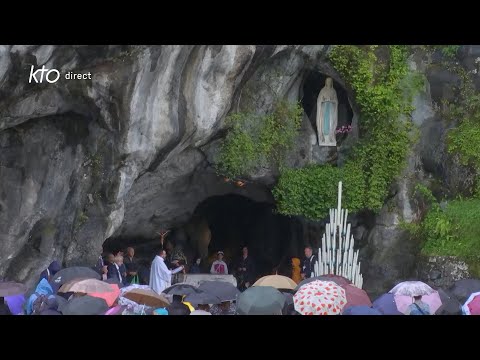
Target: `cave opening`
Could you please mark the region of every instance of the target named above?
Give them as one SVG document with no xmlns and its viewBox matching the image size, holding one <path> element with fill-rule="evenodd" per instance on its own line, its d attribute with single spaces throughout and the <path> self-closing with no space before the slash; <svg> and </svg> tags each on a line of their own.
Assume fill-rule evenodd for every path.
<svg viewBox="0 0 480 360">
<path fill-rule="evenodd" d="M 321 90 L 325 85 L 325 81 L 328 76 L 320 72 L 313 70 L 307 72 L 302 88 L 303 94 L 301 101 L 303 108 L 311 123 L 314 129 L 317 131 L 316 121 L 317 99 Z M 333 79 L 333 87 L 337 93 L 338 105 L 338 121 L 337 128 L 345 126 L 351 125 L 354 113 L 349 101 L 347 92 L 338 82 Z"/>
<path fill-rule="evenodd" d="M 188 220 L 176 227 L 172 228 L 166 239 L 174 248 L 180 244 L 190 266 L 199 257 L 203 258 L 202 273 L 208 273 L 212 263 L 216 258 L 216 253 L 221 250 L 225 254 L 224 259 L 231 274 L 241 254 L 242 247 L 246 245 L 249 249 L 249 254 L 254 260 L 257 276 L 272 274 L 276 271 L 280 274 L 290 276 L 290 258 L 294 256 L 302 258 L 304 242 L 304 228 L 300 219 L 285 216 L 275 213 L 275 206 L 272 202 L 264 201 L 256 201 L 244 195 L 230 193 L 208 197 L 199 203 Z M 127 246 L 134 246 L 137 260 L 147 268 L 155 255 L 154 250 L 160 245 L 159 236 L 152 239 L 125 237 L 108 238 L 103 245 L 104 251 L 116 253 L 121 250 L 125 250 Z M 207 242 L 202 240 L 208 237 Z"/>
<path fill-rule="evenodd" d="M 241 195 L 233 194 L 209 197 L 197 206 L 193 218 L 199 219 L 204 218 L 212 235 L 208 248 L 208 266 L 215 258 L 216 252 L 222 250 L 225 254 L 225 260 L 229 269 L 233 269 L 241 254 L 241 248 L 246 245 L 249 249 L 249 254 L 255 261 L 257 276 L 266 275 L 276 271 L 283 273 L 288 270 L 290 256 L 301 256 L 303 250 L 302 233 L 302 225 L 298 219 L 274 213 L 275 205 L 267 202 L 258 202 Z"/>
</svg>

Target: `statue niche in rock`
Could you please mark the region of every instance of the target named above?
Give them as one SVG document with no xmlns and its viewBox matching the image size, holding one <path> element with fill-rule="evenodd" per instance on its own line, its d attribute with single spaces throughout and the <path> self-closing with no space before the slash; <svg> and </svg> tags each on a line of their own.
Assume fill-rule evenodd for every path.
<svg viewBox="0 0 480 360">
<path fill-rule="evenodd" d="M 325 82 L 325 86 L 321 90 L 317 99 L 317 110 L 316 121 L 318 136 L 318 142 L 319 146 L 336 146 L 336 130 L 338 119 L 338 103 L 337 94 L 333 86 L 333 79 L 328 77 Z"/>
</svg>

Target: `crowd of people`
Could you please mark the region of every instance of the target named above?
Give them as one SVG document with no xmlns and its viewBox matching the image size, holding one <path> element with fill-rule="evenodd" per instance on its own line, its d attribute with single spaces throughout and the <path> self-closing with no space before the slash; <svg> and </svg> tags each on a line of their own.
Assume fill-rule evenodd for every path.
<svg viewBox="0 0 480 360">
<path fill-rule="evenodd" d="M 107 252 L 100 256 L 94 268 L 103 280 L 117 285 L 122 288 L 138 285 L 147 287 L 160 295 L 175 282 L 174 278 L 178 273 L 197 274 L 234 275 L 237 281 L 237 287 L 239 291 L 244 291 L 252 286 L 257 279 L 264 274 L 257 274 L 254 258 L 249 255 L 249 250 L 247 246 L 242 247 L 238 259 L 227 264 L 224 252 L 220 250 L 216 252 L 216 259 L 209 263 L 204 259 L 197 257 L 190 266 L 181 247 L 174 247 L 170 241 L 164 241 L 167 232 L 164 232 L 154 258 L 149 267 L 137 260 L 134 247 L 130 247 L 115 253 Z M 53 261 L 41 274 L 35 290 L 27 299 L 25 309 L 26 315 L 35 314 L 55 307 L 56 295 L 51 282 L 56 273 L 61 270 L 61 266 L 57 261 Z M 203 304 L 197 304 L 195 308 L 188 302 L 183 300 L 185 296 L 173 295 L 171 302 L 165 309 L 160 309 L 154 314 L 161 315 L 164 311 L 169 315 L 232 315 L 236 313 L 235 302 L 227 301 L 211 306 Z M 290 258 L 289 277 L 297 284 L 314 276 L 314 268 L 317 258 L 311 246 L 305 246 L 304 251 L 304 256 L 302 260 L 296 257 Z M 424 303 L 421 296 L 416 296 L 413 303 L 409 306 L 408 313 L 412 315 L 430 315 L 430 310 L 428 304 Z M 0 314 L 10 313 L 3 298 L 0 298 Z M 286 309 L 287 314 L 298 314 L 290 302 L 290 308 Z M 75 295 L 70 294 L 69 300 Z"/>
</svg>

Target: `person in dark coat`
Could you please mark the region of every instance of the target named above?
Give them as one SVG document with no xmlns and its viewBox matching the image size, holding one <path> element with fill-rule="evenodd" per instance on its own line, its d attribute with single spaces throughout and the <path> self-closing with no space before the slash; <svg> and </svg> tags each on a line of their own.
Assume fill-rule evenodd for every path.
<svg viewBox="0 0 480 360">
<path fill-rule="evenodd" d="M 201 258 L 197 258 L 193 265 L 191 267 L 189 273 L 194 274 L 200 274 L 201 272 Z"/>
<path fill-rule="evenodd" d="M 126 279 L 127 283 L 130 284 L 134 278 L 138 273 L 138 265 L 135 260 L 134 257 L 135 252 L 133 247 L 128 247 L 126 251 L 126 255 L 124 258 L 124 265 L 126 269 L 126 274 L 127 272 Z"/>
<path fill-rule="evenodd" d="M 315 264 L 317 261 L 317 257 L 313 254 L 313 250 L 311 246 L 306 246 L 304 250 L 305 257 L 302 262 L 301 274 L 301 278 L 304 279 L 310 278 L 314 276 L 314 268 Z"/>
<path fill-rule="evenodd" d="M 173 295 L 173 299 L 171 304 L 166 307 L 167 312 L 168 310 L 168 315 L 190 315 L 190 310 L 187 305 L 183 304 L 182 301 L 182 296 L 180 295 Z"/>
<path fill-rule="evenodd" d="M 242 291 L 250 287 L 254 283 L 256 274 L 255 271 L 255 265 L 253 259 L 249 256 L 248 251 L 248 247 L 244 246 L 242 249 L 242 255 L 239 260 L 236 269 L 238 288 Z"/>
<path fill-rule="evenodd" d="M 0 315 L 12 315 L 12 314 L 9 308 L 7 303 L 5 301 L 3 297 L 0 297 Z"/>
<path fill-rule="evenodd" d="M 53 276 L 60 270 L 61 270 L 61 265 L 56 261 L 52 261 L 54 262 L 51 262 L 47 269 L 46 269 L 40 274 L 40 278 L 38 282 L 39 282 L 43 279 L 45 279 L 48 281 L 50 281 Z"/>
<path fill-rule="evenodd" d="M 110 254 L 107 255 L 105 263 L 106 263 L 107 267 L 107 278 L 109 279 L 113 279 L 117 282 L 119 283 L 123 283 L 121 274 L 120 273 L 118 265 L 115 263 L 115 259 L 114 255 L 110 253 Z"/>
</svg>

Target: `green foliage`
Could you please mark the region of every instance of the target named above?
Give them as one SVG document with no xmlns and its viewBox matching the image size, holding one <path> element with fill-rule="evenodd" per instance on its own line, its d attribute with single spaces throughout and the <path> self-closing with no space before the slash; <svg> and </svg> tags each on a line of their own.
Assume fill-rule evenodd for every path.
<svg viewBox="0 0 480 360">
<path fill-rule="evenodd" d="M 440 51 L 442 54 L 447 60 L 454 60 L 460 48 L 460 45 L 421 45 L 420 48 L 429 53 L 432 53 L 436 51 Z"/>
<path fill-rule="evenodd" d="M 455 58 L 457 54 L 460 47 L 459 45 L 440 45 L 442 46 L 437 46 L 444 56 L 451 59 Z"/>
<path fill-rule="evenodd" d="M 303 109 L 299 103 L 294 104 L 281 100 L 276 103 L 273 112 L 263 115 L 252 113 L 235 113 L 227 118 L 227 124 L 230 129 L 222 144 L 216 164 L 217 173 L 232 178 L 248 174 L 259 167 L 265 167 L 273 165 L 282 166 L 288 152 L 292 147 L 301 124 Z"/>
<path fill-rule="evenodd" d="M 346 194 L 346 207 L 353 211 L 364 209 L 378 211 L 383 205 L 388 193 L 389 185 L 402 170 L 411 141 L 409 134 L 411 123 L 401 120 L 410 114 L 413 109 L 411 105 L 413 95 L 423 84 L 423 78 L 409 71 L 407 60 L 409 53 L 408 47 L 395 45 L 387 46 L 362 46 L 343 45 L 334 47 L 330 53 L 329 58 L 335 68 L 355 93 L 355 99 L 360 108 L 361 114 L 360 128 L 362 139 L 350 155 L 342 169 L 336 169 L 329 166 L 315 166 L 305 169 L 283 172 L 274 193 L 280 212 L 284 214 L 301 215 L 314 219 L 323 218 L 335 202 L 337 180 L 343 180 Z"/>
<path fill-rule="evenodd" d="M 330 208 L 336 207 L 337 199 L 337 191 L 338 181 L 343 180 L 343 202 L 350 211 L 361 210 L 363 203 L 363 188 L 364 190 L 363 178 L 360 171 L 356 169 L 354 164 L 348 164 L 342 168 L 334 167 L 330 165 L 320 166 L 313 165 L 300 169 L 287 169 L 283 171 L 278 184 L 273 190 L 273 194 L 276 200 L 278 211 L 283 214 L 294 215 L 301 215 L 313 220 L 325 216 Z"/>
<path fill-rule="evenodd" d="M 458 127 L 450 131 L 448 138 L 448 151 L 458 153 L 460 156 L 461 163 L 464 165 L 472 165 L 480 169 L 480 125 L 470 120 L 462 122 Z"/>
<path fill-rule="evenodd" d="M 470 74 L 462 67 L 458 65 L 450 65 L 449 70 L 455 72 L 461 78 L 461 85 L 457 88 L 458 95 L 453 102 L 448 102 L 444 103 L 443 117 L 448 120 L 454 123 L 456 127 L 450 130 L 447 137 L 447 151 L 452 154 L 457 154 L 462 165 L 473 167 L 478 175 L 480 172 L 480 94 L 477 92 Z M 480 181 L 476 181 L 476 187 L 475 194 L 480 196 Z"/>
<path fill-rule="evenodd" d="M 81 211 L 78 215 L 76 221 L 74 225 L 74 230 L 76 231 L 87 222 L 89 218 L 87 214 L 83 211 Z"/>
<path fill-rule="evenodd" d="M 480 199 L 458 199 L 450 202 L 444 210 L 437 208 L 430 211 L 422 222 L 422 231 L 425 241 L 422 251 L 426 255 L 456 256 L 472 264 L 478 264 L 480 260 Z"/>
<path fill-rule="evenodd" d="M 430 205 L 435 207 L 438 206 L 437 199 L 433 196 L 432 192 L 429 188 L 422 184 L 418 184 L 415 186 L 415 190 L 414 194 L 418 194 L 419 195 Z"/>
</svg>

